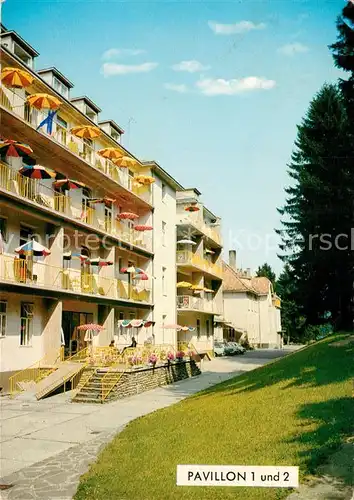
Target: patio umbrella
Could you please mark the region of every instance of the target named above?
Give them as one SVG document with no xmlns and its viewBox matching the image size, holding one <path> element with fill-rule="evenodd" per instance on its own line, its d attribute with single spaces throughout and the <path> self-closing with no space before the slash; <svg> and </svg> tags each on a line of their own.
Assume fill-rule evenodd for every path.
<svg viewBox="0 0 354 500">
<path fill-rule="evenodd" d="M 144 273 L 139 273 L 134 276 L 135 281 L 136 280 L 141 280 L 145 281 L 149 279 L 148 275 Z"/>
<path fill-rule="evenodd" d="M 131 220 L 135 220 L 139 218 L 139 215 L 136 214 L 131 212 L 121 212 L 121 213 L 117 215 L 117 218 L 121 219 L 125 220 L 123 219 Z"/>
<path fill-rule="evenodd" d="M 192 285 L 191 288 L 192 290 L 197 291 L 203 291 L 204 289 L 204 287 L 202 286 L 196 285 Z"/>
<path fill-rule="evenodd" d="M 99 257 L 100 258 L 95 258 L 89 259 L 90 264 L 93 266 L 104 267 L 108 266 L 113 265 L 113 263 L 112 261 L 108 261 Z"/>
<path fill-rule="evenodd" d="M 85 331 L 85 335 L 84 340 L 86 342 L 91 342 L 93 339 L 94 333 L 104 330 L 104 329 L 105 328 L 100 325 L 91 323 L 92 324 L 87 324 L 78 326 L 77 329 L 80 330 Z"/>
<path fill-rule="evenodd" d="M 71 133 L 75 136 L 80 138 L 93 139 L 99 137 L 102 133 L 102 132 L 99 127 L 94 126 L 90 125 L 82 125 L 80 126 L 76 126 L 71 129 Z"/>
<path fill-rule="evenodd" d="M 28 96 L 27 98 L 27 102 L 33 107 L 39 110 L 47 109 L 50 110 L 55 110 L 59 108 L 61 104 L 61 101 L 55 97 L 49 94 L 43 93 L 39 93 L 37 94 L 33 94 Z"/>
<path fill-rule="evenodd" d="M 22 167 L 19 171 L 19 173 L 26 177 L 28 177 L 32 179 L 48 179 L 53 178 L 55 177 L 55 173 L 48 170 L 43 166 L 39 165 L 35 165 L 33 166 L 26 166 Z"/>
<path fill-rule="evenodd" d="M 120 269 L 120 273 L 123 274 L 135 273 L 136 271 L 135 267 L 133 266 L 131 266 L 127 268 L 122 268 Z"/>
<path fill-rule="evenodd" d="M 145 185 L 149 185 L 155 182 L 155 178 L 151 177 L 153 176 L 142 175 L 138 175 L 135 179 L 138 183 Z"/>
<path fill-rule="evenodd" d="M 1 72 L 1 82 L 5 85 L 9 87 L 18 88 L 24 88 L 30 86 L 33 82 L 34 78 L 26 71 L 19 68 L 11 67 L 4 67 Z"/>
<path fill-rule="evenodd" d="M 123 156 L 123 152 L 118 148 L 111 147 L 107 148 L 106 148 L 98 150 L 97 153 L 104 158 L 111 159 L 109 160 L 114 160 L 118 159 Z"/>
<path fill-rule="evenodd" d="M 23 255 L 46 256 L 51 254 L 50 250 L 45 247 L 34 240 L 31 240 L 18 247 L 14 250 L 16 254 Z"/>
<path fill-rule="evenodd" d="M 117 200 L 105 197 L 103 198 L 91 198 L 87 200 L 89 204 L 95 204 L 102 203 L 106 205 L 106 206 L 110 206 Z"/>
<path fill-rule="evenodd" d="M 122 168 L 127 168 L 132 167 L 137 164 L 137 161 L 134 159 L 127 156 L 123 156 L 119 158 L 115 160 L 114 159 L 114 164 Z"/>
<path fill-rule="evenodd" d="M 80 259 L 81 262 L 84 262 L 88 260 L 88 257 L 79 253 L 73 253 L 70 251 L 67 252 L 63 254 L 63 259 L 68 261 L 74 259 L 72 258 Z"/>
<path fill-rule="evenodd" d="M 212 255 L 216 253 L 215 252 L 209 249 L 205 249 L 205 251 L 203 251 L 207 254 L 208 254 Z"/>
<path fill-rule="evenodd" d="M 187 239 L 183 239 L 178 241 L 177 240 L 177 244 L 183 244 L 196 245 L 196 242 L 192 241 L 194 240 Z"/>
<path fill-rule="evenodd" d="M 204 291 L 210 293 L 215 293 L 215 290 L 207 288 L 203 288 Z"/>
<path fill-rule="evenodd" d="M 166 329 L 170 329 L 181 330 L 182 328 L 182 326 L 177 324 L 168 324 L 166 325 L 162 325 L 162 328 Z"/>
<path fill-rule="evenodd" d="M 4 154 L 7 157 L 21 157 L 26 165 L 35 165 L 36 161 L 32 158 L 30 156 L 33 152 L 32 148 L 28 145 L 24 143 L 17 141 L 9 139 L 2 139 L 0 142 L 0 154 Z"/>
<path fill-rule="evenodd" d="M 196 212 L 200 210 L 199 207 L 195 206 L 196 205 L 193 205 L 185 207 L 185 209 L 183 210 L 190 212 Z"/>
<path fill-rule="evenodd" d="M 178 282 L 176 286 L 178 288 L 191 288 L 193 285 L 192 284 L 188 282 L 182 281 L 183 282 Z"/>
<path fill-rule="evenodd" d="M 71 180 L 66 178 L 67 179 L 61 179 L 54 182 L 53 186 L 56 188 L 61 188 L 65 190 L 76 189 L 80 189 L 86 187 L 85 184 L 82 183 L 78 181 Z"/>
<path fill-rule="evenodd" d="M 136 231 L 146 231 L 153 230 L 153 227 L 152 226 L 144 225 L 138 225 L 134 226 L 134 228 Z"/>
</svg>

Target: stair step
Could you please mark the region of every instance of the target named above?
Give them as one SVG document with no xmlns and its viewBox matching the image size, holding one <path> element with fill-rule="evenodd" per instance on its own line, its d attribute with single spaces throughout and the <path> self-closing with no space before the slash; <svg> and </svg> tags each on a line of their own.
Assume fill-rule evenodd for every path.
<svg viewBox="0 0 354 500">
<path fill-rule="evenodd" d="M 84 403 L 99 404 L 101 403 L 101 399 L 97 399 L 83 398 L 76 397 L 71 401 L 79 403 Z"/>
</svg>

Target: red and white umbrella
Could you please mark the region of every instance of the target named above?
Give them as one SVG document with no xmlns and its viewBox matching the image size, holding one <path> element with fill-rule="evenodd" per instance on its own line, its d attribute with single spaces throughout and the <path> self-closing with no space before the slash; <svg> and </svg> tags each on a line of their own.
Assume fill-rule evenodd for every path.
<svg viewBox="0 0 354 500">
<path fill-rule="evenodd" d="M 123 212 L 117 215 L 118 220 L 119 219 L 126 220 L 135 220 L 139 218 L 139 215 L 136 214 L 131 212 Z"/>
<path fill-rule="evenodd" d="M 153 230 L 153 227 L 152 226 L 144 225 L 138 225 L 134 226 L 134 228 L 136 231 L 148 231 Z"/>
</svg>

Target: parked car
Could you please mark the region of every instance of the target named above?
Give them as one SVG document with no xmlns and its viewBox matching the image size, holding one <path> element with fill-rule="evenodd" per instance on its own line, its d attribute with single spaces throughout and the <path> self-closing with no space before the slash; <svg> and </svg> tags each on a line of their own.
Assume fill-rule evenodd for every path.
<svg viewBox="0 0 354 500">
<path fill-rule="evenodd" d="M 236 355 L 237 354 L 245 354 L 246 350 L 245 348 L 238 343 L 234 342 L 228 342 L 228 344 L 227 345 L 231 346 L 230 347 L 234 349 Z"/>
<path fill-rule="evenodd" d="M 214 353 L 215 357 L 225 356 L 225 347 L 223 343 L 219 342 L 215 343 L 214 344 Z"/>
</svg>

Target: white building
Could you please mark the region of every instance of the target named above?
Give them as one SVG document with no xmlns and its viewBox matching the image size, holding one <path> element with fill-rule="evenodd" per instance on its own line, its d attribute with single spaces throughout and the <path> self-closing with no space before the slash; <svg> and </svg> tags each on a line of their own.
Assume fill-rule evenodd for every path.
<svg viewBox="0 0 354 500">
<path fill-rule="evenodd" d="M 236 251 L 230 251 L 229 256 L 229 264 L 223 262 L 223 291 L 224 311 L 223 316 L 224 324 L 223 335 L 226 340 L 237 340 L 246 334 L 251 345 L 258 347 L 273 348 L 281 346 L 281 329 L 280 300 L 273 291 L 272 283 L 266 277 L 252 277 L 250 271 L 241 271 L 236 268 Z"/>
</svg>

